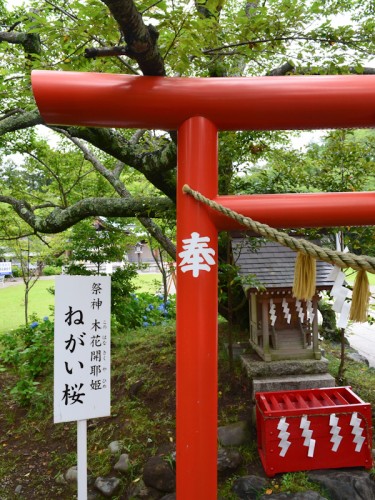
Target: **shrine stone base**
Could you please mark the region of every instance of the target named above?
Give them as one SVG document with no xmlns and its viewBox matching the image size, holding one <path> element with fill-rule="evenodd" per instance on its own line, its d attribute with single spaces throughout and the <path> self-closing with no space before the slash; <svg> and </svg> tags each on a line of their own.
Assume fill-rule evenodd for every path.
<svg viewBox="0 0 375 500">
<path fill-rule="evenodd" d="M 298 376 L 294 375 L 285 377 L 281 377 L 257 379 L 252 379 L 252 396 L 254 400 L 256 392 L 268 392 L 288 390 L 300 390 L 333 387 L 335 386 L 335 379 L 328 373 L 326 374 L 320 374 L 302 375 Z"/>
<path fill-rule="evenodd" d="M 309 389 L 335 386 L 335 379 L 328 372 L 328 363 L 327 359 L 323 358 L 319 360 L 289 360 L 265 362 L 252 354 L 244 354 L 240 358 L 243 365 L 251 381 L 252 389 L 252 398 L 254 401 L 256 392 L 265 392 L 285 390 L 292 390 Z"/>
</svg>

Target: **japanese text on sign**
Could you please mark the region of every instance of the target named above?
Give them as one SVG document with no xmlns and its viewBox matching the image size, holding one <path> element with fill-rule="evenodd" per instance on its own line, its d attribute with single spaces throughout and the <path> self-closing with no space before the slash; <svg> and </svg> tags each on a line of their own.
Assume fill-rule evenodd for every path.
<svg viewBox="0 0 375 500">
<path fill-rule="evenodd" d="M 12 273 L 12 263 L 10 262 L 0 262 L 0 276 L 9 275 L 13 274 Z"/>
<path fill-rule="evenodd" d="M 54 375 L 54 423 L 77 420 L 82 420 L 110 415 L 110 277 L 104 276 L 58 276 L 56 280 L 55 301 Z"/>
</svg>

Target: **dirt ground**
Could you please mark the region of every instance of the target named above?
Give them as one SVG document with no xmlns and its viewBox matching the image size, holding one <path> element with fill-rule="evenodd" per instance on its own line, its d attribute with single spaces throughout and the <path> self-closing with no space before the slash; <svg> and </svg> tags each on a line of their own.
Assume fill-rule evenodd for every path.
<svg viewBox="0 0 375 500">
<path fill-rule="evenodd" d="M 42 499 L 74 499 L 76 494 L 66 486 L 58 484 L 56 478 L 75 463 L 76 439 L 76 423 L 53 424 L 52 398 L 47 403 L 42 417 L 37 411 L 31 412 L 15 404 L 7 394 L 7 387 L 11 386 L 13 376 L 3 371 L 0 375 L 0 391 L 2 395 L 0 410 L 0 500 L 13 500 L 13 498 Z M 90 455 L 105 455 L 105 444 L 132 433 L 133 437 L 143 444 L 142 452 L 135 447 L 129 450 L 130 459 L 137 460 L 153 453 L 156 448 L 171 448 L 171 440 L 174 444 L 174 436 L 167 435 L 161 423 L 159 433 L 157 415 L 163 415 L 163 419 L 174 422 L 175 408 L 174 366 L 167 363 L 153 366 L 152 371 L 147 376 L 162 381 L 151 388 L 146 388 L 147 384 L 129 385 L 126 378 L 126 368 L 123 375 L 116 374 L 112 380 L 112 402 L 116 402 L 116 408 L 122 408 L 121 401 L 127 400 L 144 408 L 156 428 L 151 449 L 148 444 L 147 430 L 142 434 L 142 429 L 133 430 L 133 423 L 129 415 L 119 412 L 112 412 L 112 416 L 88 422 L 88 433 L 99 437 L 97 444 L 91 442 L 88 459 L 90 469 Z M 222 364 L 219 374 L 219 419 L 236 421 L 249 418 L 251 414 L 250 393 L 247 379 L 238 370 L 233 378 Z M 264 475 L 260 462 L 256 461 L 248 466 L 247 472 Z M 124 490 L 131 478 L 123 478 Z M 22 486 L 20 497 L 15 494 L 16 488 Z M 126 499 L 127 495 L 123 493 L 118 498 Z M 110 475 L 115 476 L 113 469 Z"/>
</svg>

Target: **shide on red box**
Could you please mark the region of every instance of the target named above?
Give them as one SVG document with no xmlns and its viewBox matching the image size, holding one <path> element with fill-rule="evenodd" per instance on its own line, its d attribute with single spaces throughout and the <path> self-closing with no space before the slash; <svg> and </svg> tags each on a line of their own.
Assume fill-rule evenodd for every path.
<svg viewBox="0 0 375 500">
<path fill-rule="evenodd" d="M 256 411 L 258 442 L 258 450 L 266 474 L 271 477 L 278 473 L 318 469 L 353 467 L 364 467 L 369 470 L 372 466 L 372 438 L 371 405 L 362 401 L 349 387 L 334 387 L 332 388 L 270 392 L 261 392 L 256 394 Z"/>
</svg>

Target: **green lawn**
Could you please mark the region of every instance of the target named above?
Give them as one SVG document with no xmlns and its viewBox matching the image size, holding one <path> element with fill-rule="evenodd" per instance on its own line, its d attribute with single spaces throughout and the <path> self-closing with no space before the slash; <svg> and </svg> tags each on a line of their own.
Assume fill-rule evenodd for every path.
<svg viewBox="0 0 375 500">
<path fill-rule="evenodd" d="M 350 270 L 346 272 L 346 277 L 347 281 L 351 284 L 354 284 L 355 278 L 357 273 L 355 272 L 357 271 Z M 367 273 L 367 274 L 370 286 L 375 286 L 375 274 L 368 272 Z"/>
<path fill-rule="evenodd" d="M 16 328 L 24 323 L 24 292 L 25 288 L 23 282 L 19 284 L 10 286 L 5 288 L 0 288 L 0 333 Z M 46 290 L 54 285 L 53 280 L 38 280 L 29 293 L 29 315 L 34 313 L 40 318 L 47 316 L 51 316 L 50 306 L 54 305 L 54 297 Z"/>
<path fill-rule="evenodd" d="M 18 284 L 4 288 L 0 287 L 0 333 L 8 331 L 24 324 L 24 285 L 22 281 Z M 39 280 L 31 290 L 29 296 L 29 316 L 35 314 L 40 318 L 47 316 L 51 316 L 51 309 L 54 305 L 54 296 L 48 292 L 47 289 L 54 286 L 54 281 L 52 277 L 50 280 Z M 137 292 L 147 292 L 154 293 L 161 287 L 161 276 L 154 274 L 139 274 L 136 279 Z"/>
<path fill-rule="evenodd" d="M 138 274 L 138 275 L 135 281 L 137 288 L 136 293 L 147 292 L 152 293 L 156 293 L 160 289 L 162 281 L 161 280 L 161 274 Z"/>
</svg>

